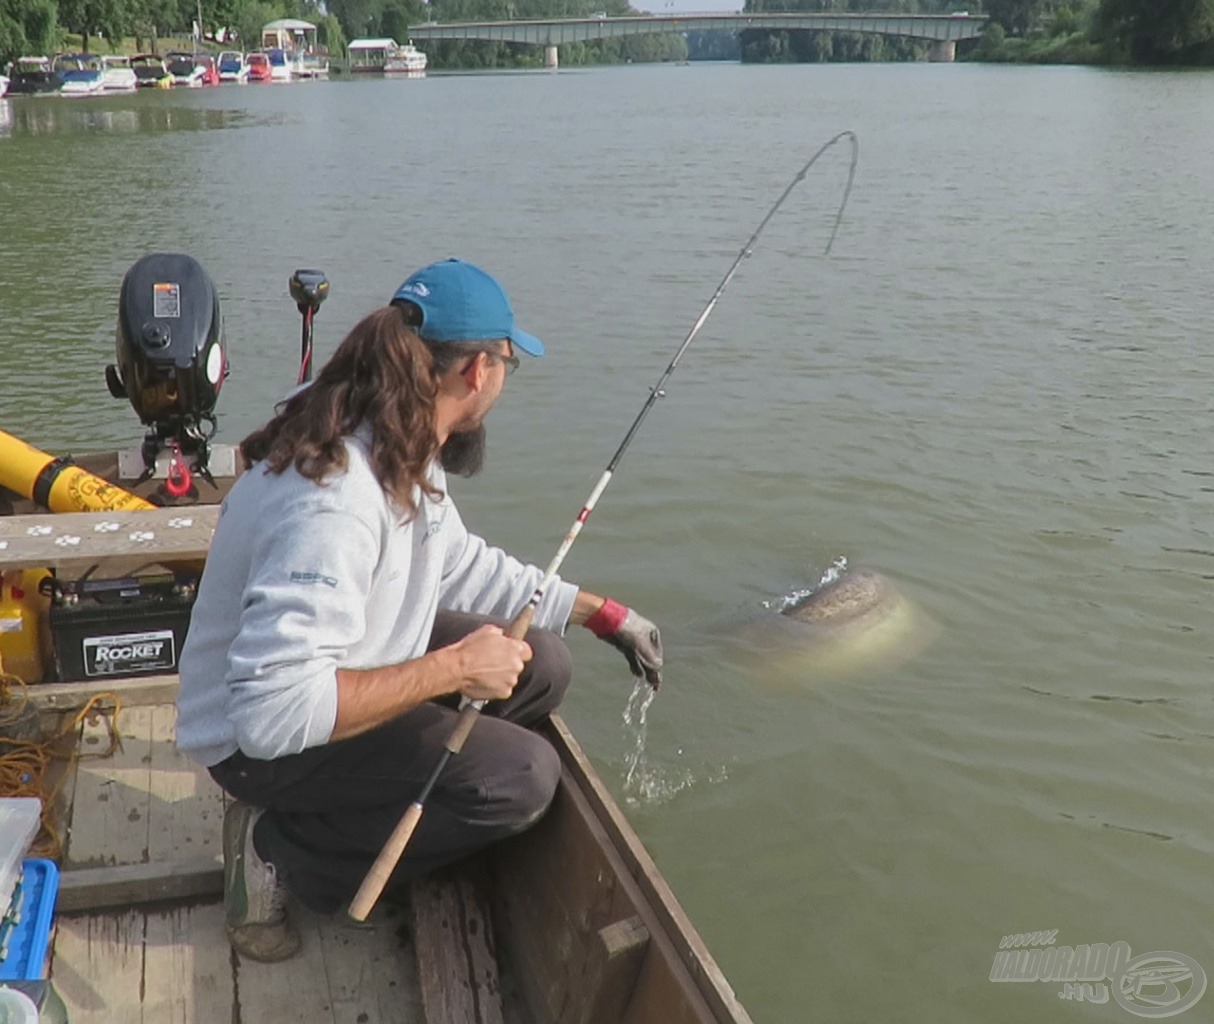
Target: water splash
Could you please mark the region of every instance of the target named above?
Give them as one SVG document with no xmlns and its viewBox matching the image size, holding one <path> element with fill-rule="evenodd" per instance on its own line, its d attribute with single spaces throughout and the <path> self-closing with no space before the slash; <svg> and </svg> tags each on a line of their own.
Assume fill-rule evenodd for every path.
<svg viewBox="0 0 1214 1024">
<path fill-rule="evenodd" d="M 632 739 L 631 747 L 626 757 L 626 772 L 624 782 L 625 791 L 631 790 L 637 777 L 645 772 L 645 746 L 647 734 L 647 712 L 655 697 L 657 691 L 642 678 L 637 678 L 622 716 L 625 728 L 625 740 Z"/>
<path fill-rule="evenodd" d="M 672 767 L 652 763 L 646 755 L 647 713 L 657 692 L 642 679 L 637 679 L 622 716 L 626 749 L 623 794 L 624 802 L 630 806 L 652 805 L 666 802 L 684 790 L 690 788 L 696 780 L 691 770 L 683 766 Z M 724 781 L 727 776 L 726 767 L 722 766 L 707 779 L 713 783 Z M 674 753 L 681 758 L 684 751 L 680 748 Z"/>
<path fill-rule="evenodd" d="M 835 582 L 847 571 L 848 561 L 846 555 L 839 555 L 821 575 L 817 584 L 806 589 L 793 590 L 790 594 L 761 602 L 763 608 L 781 613 L 798 604 L 823 587 Z"/>
</svg>

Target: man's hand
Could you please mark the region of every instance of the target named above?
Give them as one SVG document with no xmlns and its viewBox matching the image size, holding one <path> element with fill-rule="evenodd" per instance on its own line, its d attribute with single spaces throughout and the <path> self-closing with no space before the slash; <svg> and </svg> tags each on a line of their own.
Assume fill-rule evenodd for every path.
<svg viewBox="0 0 1214 1024">
<path fill-rule="evenodd" d="M 662 677 L 663 655 L 659 630 L 654 624 L 632 609 L 622 605 L 609 598 L 604 602 L 603 606 L 583 623 L 597 636 L 619 649 L 626 657 L 633 675 L 644 678 L 656 690 L 660 685 Z"/>
<path fill-rule="evenodd" d="M 459 673 L 462 679 L 457 691 L 471 700 L 504 700 L 510 697 L 526 664 L 534 654 L 526 642 L 507 637 L 499 626 L 484 624 L 448 649 L 458 657 Z"/>
</svg>

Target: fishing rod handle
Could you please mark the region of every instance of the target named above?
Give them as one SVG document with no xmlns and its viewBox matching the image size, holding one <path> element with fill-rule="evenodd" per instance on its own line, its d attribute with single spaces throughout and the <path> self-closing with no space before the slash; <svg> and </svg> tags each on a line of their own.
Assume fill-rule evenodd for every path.
<svg viewBox="0 0 1214 1024">
<path fill-rule="evenodd" d="M 349 917 L 357 921 L 364 922 L 376 903 L 402 856 L 423 814 L 423 805 L 419 802 L 413 802 L 409 807 L 384 845 L 353 899 L 348 910 Z"/>
<path fill-rule="evenodd" d="M 506 632 L 507 637 L 517 640 L 522 640 L 531 626 L 536 610 L 536 603 L 529 602 L 515 618 L 511 623 Z"/>
<path fill-rule="evenodd" d="M 458 717 L 444 745 L 451 755 L 459 754 L 476 721 L 478 716 L 487 701 L 481 700 L 472 700 L 462 706 Z M 510 624 L 505 635 L 516 640 L 522 640 L 529 628 L 534 617 L 535 607 L 530 602 L 515 618 Z"/>
</svg>

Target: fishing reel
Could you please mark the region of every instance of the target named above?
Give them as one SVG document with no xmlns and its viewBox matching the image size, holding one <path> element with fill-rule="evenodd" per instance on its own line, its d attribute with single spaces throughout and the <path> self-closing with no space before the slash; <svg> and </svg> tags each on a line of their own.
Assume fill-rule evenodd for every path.
<svg viewBox="0 0 1214 1024">
<path fill-rule="evenodd" d="M 209 469 L 210 441 L 217 428 L 213 412 L 222 385 L 231 370 L 224 345 L 224 328 L 216 286 L 201 265 L 189 255 L 157 253 L 140 258 L 126 273 L 121 288 L 116 339 L 117 361 L 106 367 L 106 381 L 111 394 L 117 398 L 127 398 L 148 430 L 141 449 L 145 468 L 141 481 L 153 476 L 160 453 L 172 451 L 167 490 L 177 496 L 189 490 L 191 469 L 213 483 Z"/>
</svg>

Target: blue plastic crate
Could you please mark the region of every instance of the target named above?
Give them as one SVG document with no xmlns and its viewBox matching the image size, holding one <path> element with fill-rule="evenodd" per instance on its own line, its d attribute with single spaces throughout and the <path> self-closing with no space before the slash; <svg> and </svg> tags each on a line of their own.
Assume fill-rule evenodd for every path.
<svg viewBox="0 0 1214 1024">
<path fill-rule="evenodd" d="M 22 891 L 20 918 L 8 936 L 5 958 L 0 962 L 0 980 L 35 980 L 44 978 L 48 944 L 58 889 L 58 868 L 52 860 L 41 858 L 29 858 L 23 862 Z"/>
</svg>

